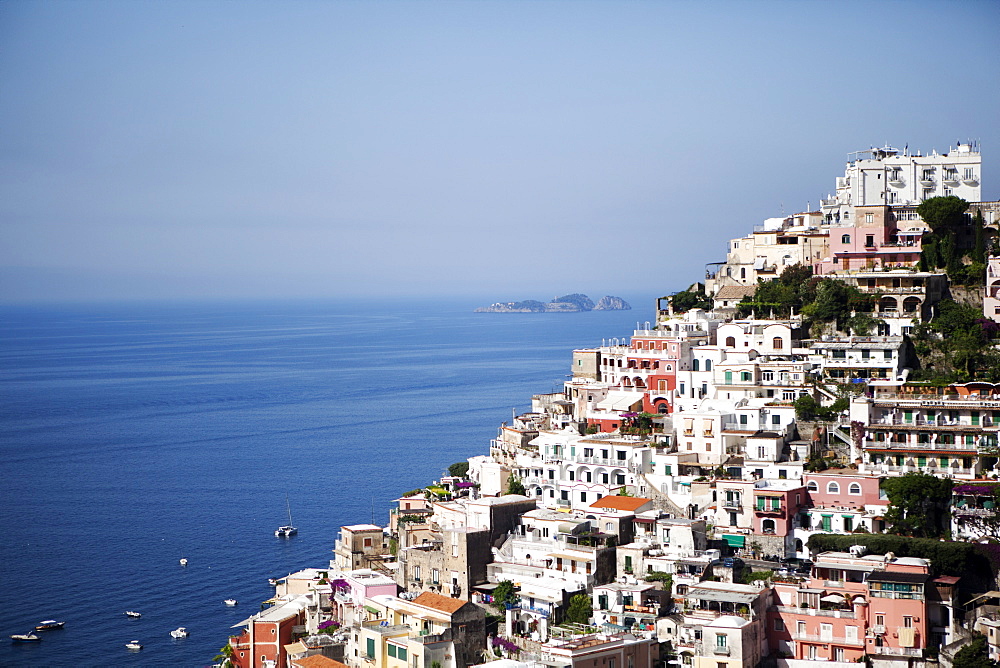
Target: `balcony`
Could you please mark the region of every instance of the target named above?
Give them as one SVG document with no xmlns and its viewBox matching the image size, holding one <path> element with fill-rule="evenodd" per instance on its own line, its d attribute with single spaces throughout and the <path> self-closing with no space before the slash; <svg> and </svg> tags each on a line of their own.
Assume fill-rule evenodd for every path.
<svg viewBox="0 0 1000 668">
<path fill-rule="evenodd" d="M 884 647 L 872 647 L 868 649 L 868 654 L 879 655 L 887 655 L 913 657 L 919 658 L 923 656 L 923 650 L 919 648 L 899 648 L 883 646 Z"/>
<path fill-rule="evenodd" d="M 735 499 L 731 500 L 723 500 L 723 508 L 734 509 L 740 509 L 742 506 L 740 499 Z"/>
<path fill-rule="evenodd" d="M 811 608 L 799 608 L 788 606 L 776 606 L 778 611 L 787 614 L 794 614 L 808 616 L 833 617 L 833 618 L 852 619 L 856 618 L 854 612 L 846 610 L 826 610 Z"/>
<path fill-rule="evenodd" d="M 713 646 L 712 651 L 714 655 L 719 655 L 728 656 L 732 653 L 728 646 Z"/>
<path fill-rule="evenodd" d="M 924 174 L 919 181 L 922 186 L 926 188 L 930 188 L 934 186 L 936 182 L 936 180 L 933 175 L 929 174 Z"/>
<path fill-rule="evenodd" d="M 943 184 L 950 186 L 957 186 L 960 182 L 960 180 L 957 172 L 946 172 L 943 178 Z"/>
<path fill-rule="evenodd" d="M 979 177 L 974 174 L 968 174 L 963 177 L 962 182 L 967 185 L 971 186 L 975 186 L 979 184 Z"/>
<path fill-rule="evenodd" d="M 888 181 L 890 185 L 897 188 L 905 186 L 905 180 L 900 172 L 893 172 L 888 175 Z"/>
<path fill-rule="evenodd" d="M 864 640 L 857 638 L 849 639 L 845 637 L 836 637 L 831 635 L 819 634 L 821 635 L 798 633 L 792 633 L 793 640 L 817 643 L 832 644 L 840 646 L 847 645 L 847 646 L 864 647 Z"/>
<path fill-rule="evenodd" d="M 783 507 L 774 508 L 768 507 L 756 507 L 754 511 L 756 515 L 767 517 L 779 517 L 783 518 L 785 515 L 785 508 Z"/>
</svg>

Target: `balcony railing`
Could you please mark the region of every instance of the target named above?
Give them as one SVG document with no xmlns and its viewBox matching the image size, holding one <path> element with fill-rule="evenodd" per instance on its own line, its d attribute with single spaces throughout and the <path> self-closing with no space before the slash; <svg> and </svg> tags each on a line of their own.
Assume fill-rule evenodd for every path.
<svg viewBox="0 0 1000 668">
<path fill-rule="evenodd" d="M 855 619 L 855 615 L 852 611 L 842 610 L 826 610 L 811 608 L 799 608 L 788 606 L 777 606 L 777 610 L 782 613 L 812 616 L 829 617 L 848 619 Z"/>
<path fill-rule="evenodd" d="M 876 655 L 889 655 L 913 657 L 922 657 L 923 653 L 923 650 L 918 648 L 899 648 L 883 646 L 884 647 L 872 647 L 868 649 L 868 653 Z"/>
<path fill-rule="evenodd" d="M 864 639 L 857 638 L 849 639 L 845 637 L 837 637 L 830 635 L 821 634 L 817 635 L 813 634 L 796 633 L 792 633 L 793 640 L 799 641 L 818 642 L 839 645 L 864 646 Z"/>
</svg>

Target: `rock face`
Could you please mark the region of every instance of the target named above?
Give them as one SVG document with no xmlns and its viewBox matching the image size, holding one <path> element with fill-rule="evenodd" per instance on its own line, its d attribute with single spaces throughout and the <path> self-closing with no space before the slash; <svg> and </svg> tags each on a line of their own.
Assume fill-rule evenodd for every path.
<svg viewBox="0 0 1000 668">
<path fill-rule="evenodd" d="M 620 297 L 604 296 L 596 305 L 586 294 L 574 293 L 567 295 L 556 297 L 551 301 L 545 303 L 535 300 L 529 300 L 491 304 L 490 306 L 477 308 L 474 312 L 511 313 L 577 312 L 596 310 L 631 310 L 631 306 Z"/>
<path fill-rule="evenodd" d="M 614 296 L 603 296 L 594 308 L 594 310 L 631 310 L 631 306 L 622 298 Z"/>
</svg>

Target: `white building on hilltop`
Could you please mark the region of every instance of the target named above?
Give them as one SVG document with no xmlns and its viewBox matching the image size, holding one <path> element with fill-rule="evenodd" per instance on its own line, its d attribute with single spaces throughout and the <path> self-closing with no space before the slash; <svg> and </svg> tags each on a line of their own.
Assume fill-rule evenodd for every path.
<svg viewBox="0 0 1000 668">
<path fill-rule="evenodd" d="M 942 155 L 933 150 L 930 155 L 910 154 L 906 147 L 903 151 L 887 146 L 851 153 L 843 176 L 836 179 L 836 193 L 829 198 L 820 201 L 826 225 L 853 224 L 855 206 L 917 204 L 932 197 L 955 195 L 970 202 L 981 202 L 981 155 L 977 145 L 959 143 Z"/>
</svg>

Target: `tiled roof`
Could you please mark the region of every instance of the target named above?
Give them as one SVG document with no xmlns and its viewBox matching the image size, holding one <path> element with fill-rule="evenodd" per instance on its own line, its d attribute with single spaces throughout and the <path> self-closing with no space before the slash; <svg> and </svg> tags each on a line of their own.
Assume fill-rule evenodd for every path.
<svg viewBox="0 0 1000 668">
<path fill-rule="evenodd" d="M 718 299 L 741 299 L 747 296 L 753 296 L 757 286 L 743 285 L 733 285 L 731 286 L 722 286 L 713 298 Z"/>
<path fill-rule="evenodd" d="M 608 508 L 625 511 L 635 511 L 651 501 L 649 498 L 617 496 L 606 496 L 591 504 L 590 508 Z"/>
<path fill-rule="evenodd" d="M 448 614 L 452 614 L 457 611 L 467 603 L 464 600 L 447 597 L 431 592 L 424 592 L 412 601 L 416 604 L 431 608 Z"/>
</svg>

